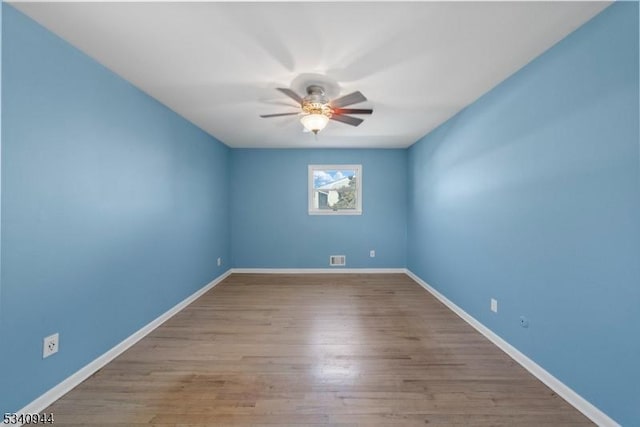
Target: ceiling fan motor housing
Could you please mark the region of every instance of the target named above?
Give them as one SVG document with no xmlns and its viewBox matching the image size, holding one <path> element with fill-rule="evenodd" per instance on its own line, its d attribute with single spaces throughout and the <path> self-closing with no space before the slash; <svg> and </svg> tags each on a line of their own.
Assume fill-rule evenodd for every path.
<svg viewBox="0 0 640 427">
<path fill-rule="evenodd" d="M 332 115 L 333 111 L 329 105 L 329 100 L 325 95 L 324 90 L 322 87 L 315 85 L 311 85 L 307 87 L 307 96 L 304 97 L 301 104 L 302 109 L 305 114 L 319 114 L 327 116 L 329 119 Z"/>
</svg>

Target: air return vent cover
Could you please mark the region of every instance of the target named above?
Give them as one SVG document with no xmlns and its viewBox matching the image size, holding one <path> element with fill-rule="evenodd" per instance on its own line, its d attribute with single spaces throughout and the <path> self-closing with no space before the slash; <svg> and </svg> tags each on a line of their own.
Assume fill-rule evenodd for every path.
<svg viewBox="0 0 640 427">
<path fill-rule="evenodd" d="M 331 257 L 330 255 L 330 260 L 329 265 L 332 266 L 345 266 L 346 264 L 346 256 L 344 255 L 332 255 Z"/>
</svg>

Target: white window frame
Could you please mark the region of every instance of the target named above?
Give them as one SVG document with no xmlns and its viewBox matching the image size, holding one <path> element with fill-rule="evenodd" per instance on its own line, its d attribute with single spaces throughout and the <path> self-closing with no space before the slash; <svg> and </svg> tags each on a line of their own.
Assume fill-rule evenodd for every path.
<svg viewBox="0 0 640 427">
<path fill-rule="evenodd" d="M 363 185 L 362 172 L 362 165 L 350 164 L 332 164 L 328 165 L 308 165 L 308 215 L 362 215 L 362 189 Z M 320 209 L 315 208 L 313 203 L 314 187 L 314 171 L 319 170 L 348 170 L 350 169 L 356 171 L 356 209 L 340 209 L 336 210 Z"/>
</svg>

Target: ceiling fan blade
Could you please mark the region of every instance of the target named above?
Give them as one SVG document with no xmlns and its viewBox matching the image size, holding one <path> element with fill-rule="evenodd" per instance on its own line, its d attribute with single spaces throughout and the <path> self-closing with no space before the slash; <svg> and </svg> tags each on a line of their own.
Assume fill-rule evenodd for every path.
<svg viewBox="0 0 640 427">
<path fill-rule="evenodd" d="M 351 93 L 336 99 L 330 102 L 331 108 L 338 108 L 366 101 L 367 99 L 361 92 L 357 91 L 352 93 Z"/>
<path fill-rule="evenodd" d="M 333 114 L 341 115 L 346 114 L 372 114 L 373 110 L 371 109 L 345 109 L 337 108 L 339 109 L 334 109 Z"/>
<path fill-rule="evenodd" d="M 291 89 L 285 88 L 278 88 L 276 89 L 293 99 L 300 104 L 302 103 L 302 97 L 301 97 L 293 91 Z"/>
<path fill-rule="evenodd" d="M 274 114 L 260 115 L 260 117 L 265 118 L 274 117 L 285 116 L 296 115 L 300 113 L 296 112 L 293 112 L 295 113 L 280 113 Z"/>
<path fill-rule="evenodd" d="M 357 126 L 361 124 L 364 120 L 359 118 L 343 115 L 334 115 L 330 118 L 333 120 L 345 123 L 353 126 Z"/>
</svg>

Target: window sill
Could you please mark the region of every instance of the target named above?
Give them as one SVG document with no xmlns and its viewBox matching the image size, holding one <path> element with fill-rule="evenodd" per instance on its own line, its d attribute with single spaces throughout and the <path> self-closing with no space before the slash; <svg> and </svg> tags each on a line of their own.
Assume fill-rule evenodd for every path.
<svg viewBox="0 0 640 427">
<path fill-rule="evenodd" d="M 340 211 L 309 211 L 308 214 L 311 215 L 335 215 L 339 216 L 346 215 L 362 215 L 362 211 L 352 210 L 346 211 L 348 210 L 344 210 Z"/>
</svg>

